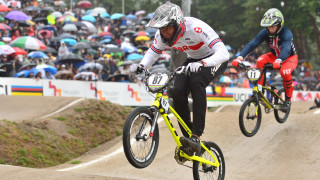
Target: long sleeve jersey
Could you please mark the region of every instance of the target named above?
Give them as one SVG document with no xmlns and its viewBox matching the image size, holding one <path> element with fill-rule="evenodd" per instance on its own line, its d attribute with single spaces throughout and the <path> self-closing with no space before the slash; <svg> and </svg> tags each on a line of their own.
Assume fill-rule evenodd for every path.
<svg viewBox="0 0 320 180">
<path fill-rule="evenodd" d="M 206 66 L 216 66 L 221 64 L 229 59 L 229 53 L 224 44 L 217 34 L 209 25 L 202 21 L 196 18 L 190 17 L 185 17 L 185 23 L 186 25 L 184 34 L 179 39 L 172 47 L 182 52 L 185 52 L 188 56 L 188 58 L 203 60 L 206 64 Z M 162 51 L 168 46 L 163 42 L 160 34 L 160 30 L 158 30 L 155 35 L 155 38 L 153 43 L 142 60 L 141 64 L 148 68 L 157 61 Z"/>
<path fill-rule="evenodd" d="M 293 36 L 290 30 L 285 27 L 283 27 L 279 34 L 272 38 L 269 37 L 268 32 L 266 28 L 260 31 L 257 35 L 252 41 L 248 43 L 240 53 L 240 56 L 245 57 L 265 40 L 268 43 L 270 50 L 275 56 L 283 61 L 285 61 L 288 57 L 296 54 L 296 50 L 293 43 Z"/>
</svg>

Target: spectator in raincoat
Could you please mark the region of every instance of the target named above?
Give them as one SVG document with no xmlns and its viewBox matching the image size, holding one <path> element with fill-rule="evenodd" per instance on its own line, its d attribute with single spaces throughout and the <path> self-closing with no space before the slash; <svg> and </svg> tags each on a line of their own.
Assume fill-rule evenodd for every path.
<svg viewBox="0 0 320 180">
<path fill-rule="evenodd" d="M 65 55 L 63 54 L 68 54 L 69 52 L 68 48 L 65 43 L 66 42 L 61 42 L 61 46 L 59 48 L 58 52 L 58 56 Z"/>
</svg>

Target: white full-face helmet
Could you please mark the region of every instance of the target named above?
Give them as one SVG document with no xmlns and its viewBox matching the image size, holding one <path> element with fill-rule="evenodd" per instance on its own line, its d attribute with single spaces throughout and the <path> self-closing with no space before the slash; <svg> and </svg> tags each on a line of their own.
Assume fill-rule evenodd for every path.
<svg viewBox="0 0 320 180">
<path fill-rule="evenodd" d="M 160 33 L 163 42 L 170 46 L 174 45 L 178 40 L 184 34 L 185 30 L 185 22 L 183 13 L 178 5 L 172 3 L 168 1 L 166 3 L 157 8 L 155 12 L 154 11 L 154 15 L 147 25 L 147 27 L 157 28 L 161 28 L 165 27 L 172 26 L 175 28 L 175 32 L 172 38 L 171 39 L 167 39 Z"/>
</svg>

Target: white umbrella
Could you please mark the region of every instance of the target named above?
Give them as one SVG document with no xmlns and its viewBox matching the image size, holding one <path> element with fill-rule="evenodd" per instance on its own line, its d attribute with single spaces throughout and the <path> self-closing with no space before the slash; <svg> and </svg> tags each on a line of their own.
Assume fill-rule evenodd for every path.
<svg viewBox="0 0 320 180">
<path fill-rule="evenodd" d="M 95 8 L 91 11 L 89 15 L 94 16 L 98 16 L 99 13 L 100 15 L 104 13 L 107 13 L 106 9 L 102 7 L 97 7 Z"/>
<path fill-rule="evenodd" d="M 65 13 L 64 11 L 64 16 L 69 15 L 74 17 L 75 15 L 73 12 L 67 11 Z"/>
<path fill-rule="evenodd" d="M 138 16 L 146 13 L 146 11 L 144 10 L 140 10 L 136 12 L 135 15 Z"/>
<path fill-rule="evenodd" d="M 103 66 L 102 65 L 98 63 L 90 62 L 91 63 L 87 63 L 79 67 L 79 70 L 80 72 L 88 69 L 97 69 L 102 70 L 103 68 Z"/>
<path fill-rule="evenodd" d="M 89 31 L 89 32 L 94 33 L 98 32 L 97 31 L 96 27 L 90 22 L 84 21 L 80 21 L 84 24 L 85 24 Z"/>
<path fill-rule="evenodd" d="M 83 72 L 76 74 L 74 77 L 74 79 L 85 80 L 97 80 L 98 78 L 98 77 L 95 73 L 91 72 Z"/>
<path fill-rule="evenodd" d="M 11 46 L 7 45 L 1 45 L 0 48 L 0 55 L 6 55 L 10 54 L 15 53 L 15 51 Z"/>
<path fill-rule="evenodd" d="M 77 31 L 78 30 L 75 24 L 67 24 L 63 26 L 63 30 L 66 31 Z"/>
<path fill-rule="evenodd" d="M 55 17 L 55 18 L 59 18 L 63 16 L 61 12 L 57 11 L 56 11 L 51 14 L 51 15 Z"/>
</svg>

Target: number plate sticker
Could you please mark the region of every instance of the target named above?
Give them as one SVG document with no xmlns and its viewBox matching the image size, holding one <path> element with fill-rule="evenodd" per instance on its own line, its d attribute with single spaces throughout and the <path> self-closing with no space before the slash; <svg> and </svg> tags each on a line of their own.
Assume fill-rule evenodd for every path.
<svg viewBox="0 0 320 180">
<path fill-rule="evenodd" d="M 168 78 L 169 78 L 167 74 L 152 74 L 148 79 L 148 86 L 152 88 L 160 88 L 166 85 Z"/>
<path fill-rule="evenodd" d="M 167 112 L 168 114 L 169 108 L 169 102 L 163 98 L 160 99 L 162 100 L 160 100 L 162 108 L 164 108 L 166 114 Z"/>
<path fill-rule="evenodd" d="M 249 69 L 247 72 L 247 77 L 251 80 L 256 80 L 260 78 L 260 75 L 261 73 L 259 69 Z"/>
</svg>

